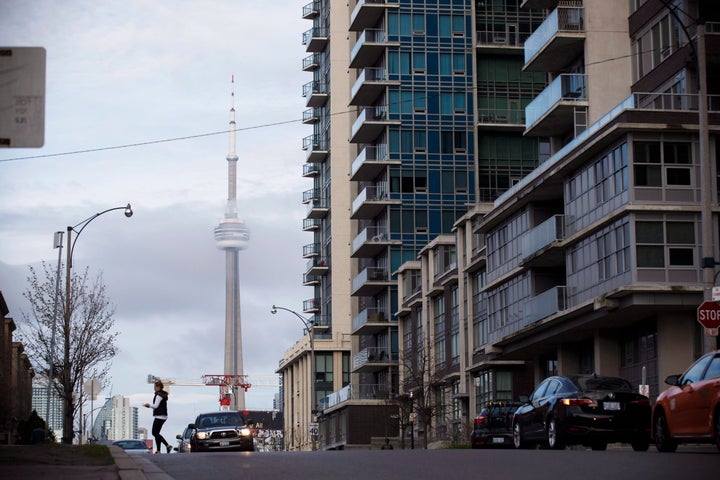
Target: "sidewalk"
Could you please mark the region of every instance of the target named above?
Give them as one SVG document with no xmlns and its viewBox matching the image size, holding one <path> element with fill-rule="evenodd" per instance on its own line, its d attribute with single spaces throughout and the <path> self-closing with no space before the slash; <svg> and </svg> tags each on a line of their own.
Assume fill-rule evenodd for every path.
<svg viewBox="0 0 720 480">
<path fill-rule="evenodd" d="M 0 465 L 0 477 L 27 480 L 174 480 L 142 455 L 129 455 L 119 447 L 110 446 L 109 450 L 114 461 L 114 465 L 96 466 L 64 465 Z"/>
</svg>

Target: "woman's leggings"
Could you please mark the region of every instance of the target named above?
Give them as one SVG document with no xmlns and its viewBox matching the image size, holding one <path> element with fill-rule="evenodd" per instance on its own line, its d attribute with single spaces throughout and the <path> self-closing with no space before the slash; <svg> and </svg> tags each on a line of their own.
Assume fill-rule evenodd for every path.
<svg viewBox="0 0 720 480">
<path fill-rule="evenodd" d="M 155 439 L 156 451 L 160 451 L 162 445 L 168 445 L 168 443 L 161 434 L 160 432 L 163 425 L 166 421 L 166 419 L 155 418 L 153 423 L 152 430 L 152 434 Z"/>
</svg>

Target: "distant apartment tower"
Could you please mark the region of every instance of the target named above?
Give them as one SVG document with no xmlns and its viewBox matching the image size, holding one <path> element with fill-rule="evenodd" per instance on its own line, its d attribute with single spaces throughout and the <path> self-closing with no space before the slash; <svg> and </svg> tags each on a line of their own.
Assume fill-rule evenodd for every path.
<svg viewBox="0 0 720 480">
<path fill-rule="evenodd" d="M 303 174 L 313 180 L 313 188 L 303 194 L 308 207 L 304 228 L 313 233 L 313 242 L 303 249 L 308 261 L 304 283 L 313 287 L 314 295 L 304 306 L 322 328 L 314 328 L 317 352 L 320 338 L 351 338 L 351 355 L 326 352 L 317 365 L 328 365 L 327 358 L 333 356 L 333 375 L 315 368 L 316 408 L 322 411 L 318 445 L 323 449 L 369 446 L 372 437 L 398 431 L 398 397 L 400 380 L 397 269 L 407 261 L 415 261 L 423 248 L 438 235 L 450 234 L 457 220 L 479 199 L 491 201 L 534 168 L 549 147 L 538 138 L 523 138 L 524 108 L 545 86 L 544 74 L 522 74 L 522 42 L 543 19 L 536 13 L 521 12 L 516 1 L 476 9 L 475 1 L 325 1 L 307 3 L 302 14 L 314 24 L 302 37 L 310 55 L 303 60 L 303 68 L 314 76 L 302 89 L 309 108 L 302 117 L 314 130 L 303 142 L 308 158 Z M 307 390 L 290 388 L 293 360 L 307 353 L 307 343 L 289 350 L 278 371 L 285 375 L 285 405 L 307 394 Z M 286 412 L 286 428 L 303 425 Z M 290 434 L 287 447 L 293 448 Z"/>
<path fill-rule="evenodd" d="M 59 440 L 62 435 L 62 411 L 63 407 L 62 400 L 56 390 L 50 389 L 50 402 L 49 404 L 50 410 L 48 414 L 48 398 L 47 377 L 44 375 L 37 375 L 33 378 L 32 385 L 32 409 L 36 411 L 38 415 L 46 421 L 49 421 L 49 429 L 54 432 L 55 438 Z"/>
<path fill-rule="evenodd" d="M 95 417 L 91 430 L 91 434 L 95 439 L 112 441 L 123 439 L 134 439 L 138 438 L 138 412 L 137 407 L 132 407 L 129 398 L 117 395 L 107 399 L 105 403 L 100 409 Z M 88 424 L 88 430 L 92 425 Z"/>
</svg>

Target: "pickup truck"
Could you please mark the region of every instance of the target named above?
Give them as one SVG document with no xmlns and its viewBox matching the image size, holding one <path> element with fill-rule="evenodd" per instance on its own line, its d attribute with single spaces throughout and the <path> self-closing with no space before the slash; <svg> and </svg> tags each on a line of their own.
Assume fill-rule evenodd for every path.
<svg viewBox="0 0 720 480">
<path fill-rule="evenodd" d="M 514 413 L 522 403 L 503 402 L 497 401 L 495 402 L 488 402 L 481 410 L 474 420 L 474 424 L 470 439 L 472 448 L 479 448 L 499 446 L 508 447 L 513 447 L 512 430 L 512 422 Z"/>
</svg>

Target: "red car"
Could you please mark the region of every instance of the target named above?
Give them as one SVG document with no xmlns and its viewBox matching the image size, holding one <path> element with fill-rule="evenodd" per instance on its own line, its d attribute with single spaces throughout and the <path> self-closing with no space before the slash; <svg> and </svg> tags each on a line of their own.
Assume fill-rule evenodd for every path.
<svg viewBox="0 0 720 480">
<path fill-rule="evenodd" d="M 720 450 L 720 349 L 704 355 L 691 365 L 684 374 L 668 376 L 664 381 L 671 386 L 659 395 L 653 410 L 653 436 L 658 452 L 675 452 L 679 443 L 714 443 Z"/>
</svg>

